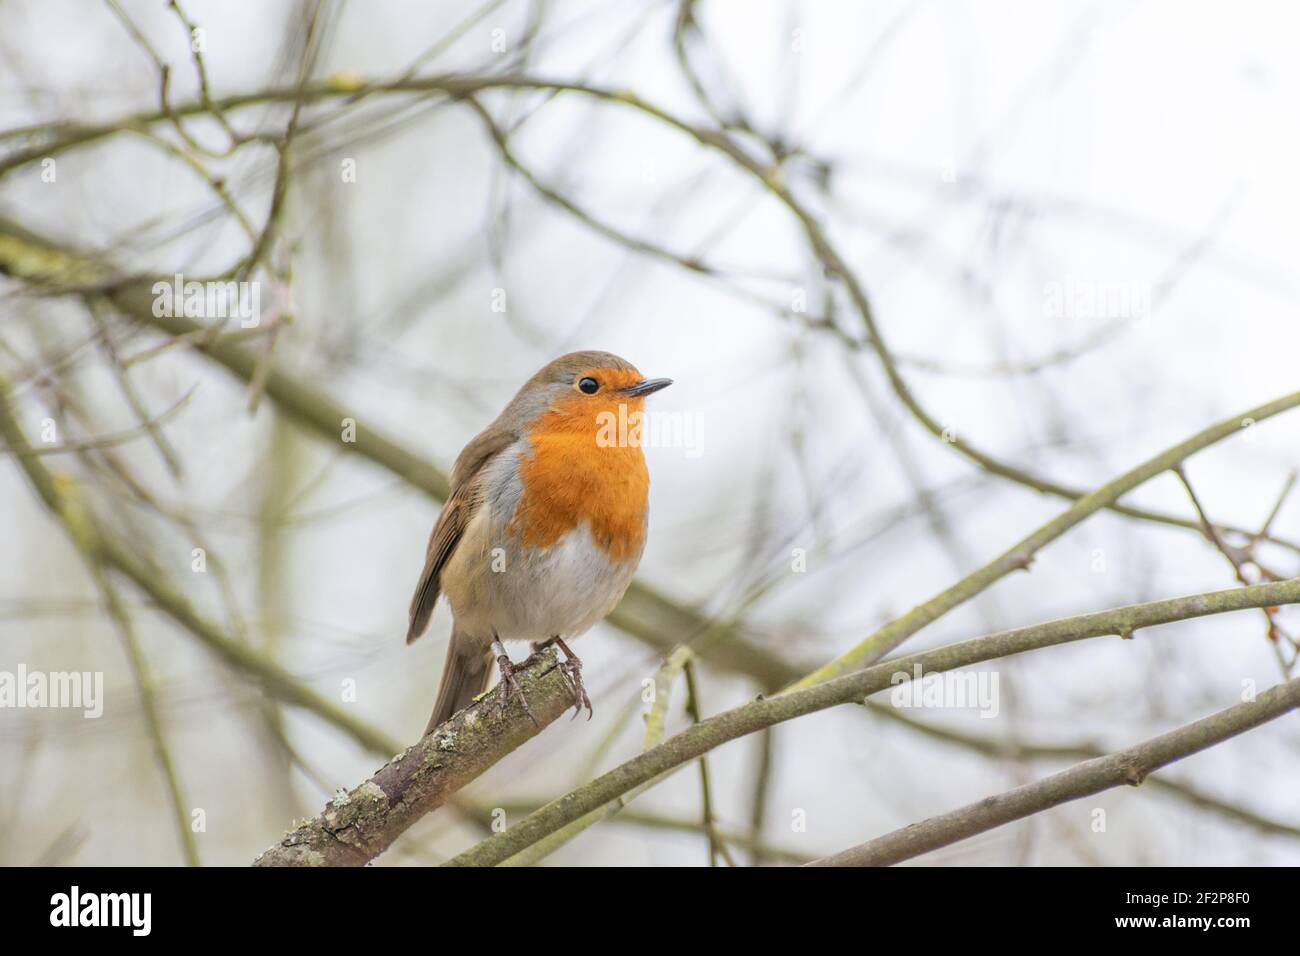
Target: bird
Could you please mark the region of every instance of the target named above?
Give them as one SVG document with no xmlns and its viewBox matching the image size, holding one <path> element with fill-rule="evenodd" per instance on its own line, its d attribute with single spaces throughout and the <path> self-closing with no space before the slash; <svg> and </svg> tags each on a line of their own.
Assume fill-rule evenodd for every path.
<svg viewBox="0 0 1300 956">
<path fill-rule="evenodd" d="M 565 654 L 561 666 L 574 695 L 574 715 L 594 712 L 582 679 L 581 662 L 566 642 L 586 632 L 613 610 L 627 589 L 642 557 L 647 536 L 649 475 L 642 447 L 645 398 L 673 383 L 669 378 L 646 378 L 627 360 L 605 351 L 577 351 L 553 359 L 523 385 L 497 418 L 463 448 L 450 471 L 450 491 L 431 533 L 420 578 L 409 608 L 408 645 L 424 634 L 440 594 L 446 596 L 454 621 L 436 701 L 425 735 L 485 693 L 495 659 L 503 687 L 502 708 L 517 696 L 535 721 L 502 641 L 531 641 L 534 651 L 555 644 Z"/>
</svg>

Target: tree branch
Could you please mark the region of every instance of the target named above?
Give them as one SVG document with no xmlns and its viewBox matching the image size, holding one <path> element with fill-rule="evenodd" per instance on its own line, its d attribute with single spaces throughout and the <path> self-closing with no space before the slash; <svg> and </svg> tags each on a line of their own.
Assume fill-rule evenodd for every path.
<svg viewBox="0 0 1300 956">
<path fill-rule="evenodd" d="M 1038 551 L 1098 511 L 1114 505 L 1122 496 L 1162 473 L 1177 468 L 1193 454 L 1241 432 L 1245 428 L 1300 405 L 1300 391 L 1288 395 L 1221 421 L 1139 465 L 1078 500 L 1054 519 L 1031 533 L 993 560 L 927 601 L 880 629 L 853 648 L 795 683 L 791 689 L 803 688 L 880 659 L 909 637 L 952 609 L 969 600 L 1015 570 L 1027 570 Z"/>
<path fill-rule="evenodd" d="M 33 451 L 10 402 L 7 382 L 0 376 L 0 437 L 49 511 L 60 520 L 80 551 L 90 547 L 99 561 L 126 577 L 155 603 L 162 612 L 192 634 L 230 667 L 254 679 L 273 697 L 310 711 L 347 733 L 362 746 L 386 756 L 397 751 L 401 744 L 309 687 L 260 651 L 225 634 L 221 628 L 199 614 L 183 593 L 176 589 L 159 570 L 137 555 L 137 550 L 121 542 L 87 507 L 75 483 L 65 475 L 54 475 Z"/>
<path fill-rule="evenodd" d="M 934 650 L 897 658 L 803 689 L 755 701 L 707 719 L 543 807 L 504 832 L 492 836 L 451 860 L 448 865 L 494 865 L 519 853 L 568 824 L 669 773 L 721 744 L 780 723 L 844 703 L 856 702 L 894 685 L 894 676 L 936 673 L 1037 649 L 1104 635 L 1132 636 L 1139 629 L 1180 620 L 1269 605 L 1300 603 L 1300 578 L 1282 582 L 1208 593 L 1130 606 L 1044 623 L 941 647 Z"/>
<path fill-rule="evenodd" d="M 882 627 L 857 646 L 790 685 L 782 694 L 803 690 L 878 660 L 912 635 L 1017 569 L 1027 570 L 1038 551 L 1098 511 L 1114 504 L 1121 496 L 1163 472 L 1177 467 L 1190 455 L 1238 433 L 1246 422 L 1254 423 L 1300 405 L 1300 391 L 1228 419 L 1206 429 L 1127 472 L 1088 495 L 1081 498 L 1058 517 L 1039 528 L 1004 553 L 903 616 Z M 549 852 L 583 829 L 621 807 L 656 782 L 658 775 L 618 793 L 618 802 L 603 810 L 586 812 L 578 825 L 566 821 L 555 833 L 546 833 L 545 850 Z M 1132 631 L 1119 631 L 1126 637 Z M 530 849 L 529 859 L 537 853 Z"/>
<path fill-rule="evenodd" d="M 935 740 L 964 748 L 991 758 L 1024 762 L 1051 760 L 1086 760 L 1105 756 L 1107 751 L 1092 742 L 1056 744 L 1035 743 L 988 737 L 916 719 L 903 710 L 875 701 L 867 701 L 866 706 L 871 713 L 923 734 Z M 1300 840 L 1300 826 L 1261 815 L 1247 808 L 1217 797 L 1188 782 L 1157 776 L 1150 779 L 1150 784 L 1170 797 L 1203 811 L 1207 811 L 1266 834 Z"/>
<path fill-rule="evenodd" d="M 347 98 L 354 101 L 380 93 L 441 93 L 460 100 L 488 90 L 533 90 L 552 94 L 571 93 L 628 108 L 681 133 L 726 157 L 773 195 L 795 217 L 827 275 L 842 280 L 865 329 L 867 341 L 877 353 L 893 392 L 912 417 L 933 436 L 987 472 L 1038 491 L 1074 501 L 1086 492 L 1022 470 L 979 449 L 963 438 L 951 433 L 921 405 L 900 373 L 895 358 L 883 340 L 865 289 L 830 241 L 824 229 L 783 182 L 780 162 L 772 165 L 754 158 L 722 131 L 690 123 L 626 91 L 515 74 L 407 76 L 388 81 L 359 82 L 351 78 L 288 88 L 275 88 L 204 102 L 198 99 L 165 111 L 144 112 L 103 125 L 43 124 L 0 133 L 0 143 L 9 138 L 46 139 L 0 160 L 0 176 L 17 167 L 125 132 L 144 130 L 161 121 L 210 112 L 218 114 L 252 105 Z M 1196 520 L 1116 503 L 1108 505 L 1111 510 L 1138 519 L 1200 531 Z M 0 272 L 3 268 L 5 236 L 0 235 Z M 1278 540 L 1280 544 L 1300 551 L 1300 545 Z"/>
<path fill-rule="evenodd" d="M 573 704 L 572 690 L 553 650 L 546 649 L 530 657 L 516 674 L 536 721 L 530 720 L 517 699 L 503 709 L 501 685 L 398 756 L 349 793 L 336 796 L 318 816 L 298 826 L 254 861 L 256 866 L 362 866 L 389 847 L 401 833 L 558 718 Z"/>
<path fill-rule="evenodd" d="M 1150 773 L 1175 761 L 1208 748 L 1286 714 L 1300 706 L 1300 678 L 1273 687 L 1254 700 L 1242 703 L 1130 748 L 1078 764 L 1065 771 L 885 835 L 811 864 L 822 866 L 870 866 L 891 865 L 971 837 L 1016 820 L 1120 785 L 1139 786 Z"/>
<path fill-rule="evenodd" d="M 98 292 L 132 320 L 154 328 L 176 340 L 184 341 L 247 384 L 258 374 L 260 355 L 243 346 L 235 334 L 222 335 L 185 316 L 154 316 L 152 285 L 159 277 L 120 277 L 107 265 L 90 256 L 61 246 L 0 216 L 0 274 L 8 274 L 47 294 L 85 294 Z M 769 649 L 743 639 L 734 623 L 715 623 L 693 609 L 677 603 L 645 583 L 635 580 L 608 622 L 666 655 L 680 642 L 708 631 L 708 639 L 696 651 L 707 664 L 752 677 L 764 690 L 775 691 L 803 673 Z M 425 458 L 368 422 L 357 428 L 355 442 L 339 442 L 343 418 L 357 416 L 322 391 L 274 365 L 264 372 L 263 393 L 288 419 L 345 452 L 363 456 L 438 502 L 446 500 L 449 485 L 446 474 Z"/>
</svg>

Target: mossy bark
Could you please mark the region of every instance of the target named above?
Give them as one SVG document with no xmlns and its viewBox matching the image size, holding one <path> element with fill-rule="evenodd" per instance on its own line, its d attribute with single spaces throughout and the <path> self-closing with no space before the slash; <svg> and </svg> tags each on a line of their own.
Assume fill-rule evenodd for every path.
<svg viewBox="0 0 1300 956">
<path fill-rule="evenodd" d="M 532 656 L 516 674 L 537 723 L 529 719 L 517 697 L 503 708 L 500 686 L 454 716 L 346 794 L 341 792 L 315 817 L 296 827 L 254 861 L 256 866 L 362 866 L 374 859 L 420 818 L 447 802 L 454 794 L 574 706 L 572 691 L 553 650 L 547 649 Z"/>
</svg>

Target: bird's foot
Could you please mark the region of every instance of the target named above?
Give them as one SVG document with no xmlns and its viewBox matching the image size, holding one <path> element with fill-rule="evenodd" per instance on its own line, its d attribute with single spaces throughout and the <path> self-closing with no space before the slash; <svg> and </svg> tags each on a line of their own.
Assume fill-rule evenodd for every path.
<svg viewBox="0 0 1300 956">
<path fill-rule="evenodd" d="M 572 720 L 576 718 L 586 708 L 589 721 L 595 712 L 581 676 L 582 663 L 562 639 L 557 637 L 552 640 L 558 644 L 565 655 L 565 659 L 560 666 L 562 671 L 568 680 L 573 694 L 575 709 Z"/>
<path fill-rule="evenodd" d="M 518 698 L 525 712 L 535 725 L 540 726 L 529 705 L 527 699 L 515 674 L 516 668 L 507 655 L 502 644 L 498 641 L 493 643 L 493 647 L 501 678 L 500 682 L 502 686 L 501 707 L 503 712 L 507 709 L 512 699 Z"/>
</svg>

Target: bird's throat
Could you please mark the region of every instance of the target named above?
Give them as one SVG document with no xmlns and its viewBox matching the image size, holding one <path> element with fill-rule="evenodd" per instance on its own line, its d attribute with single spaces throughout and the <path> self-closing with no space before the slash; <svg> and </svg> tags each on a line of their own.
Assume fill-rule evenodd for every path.
<svg viewBox="0 0 1300 956">
<path fill-rule="evenodd" d="M 596 441 L 594 428 L 582 432 L 568 427 L 553 429 L 538 426 L 528 436 L 530 450 L 520 461 L 520 477 L 523 491 L 509 526 L 520 536 L 525 547 L 551 547 L 584 522 L 589 525 L 593 541 L 614 561 L 637 560 L 645 540 L 649 477 L 640 444 L 603 444 Z"/>
</svg>

